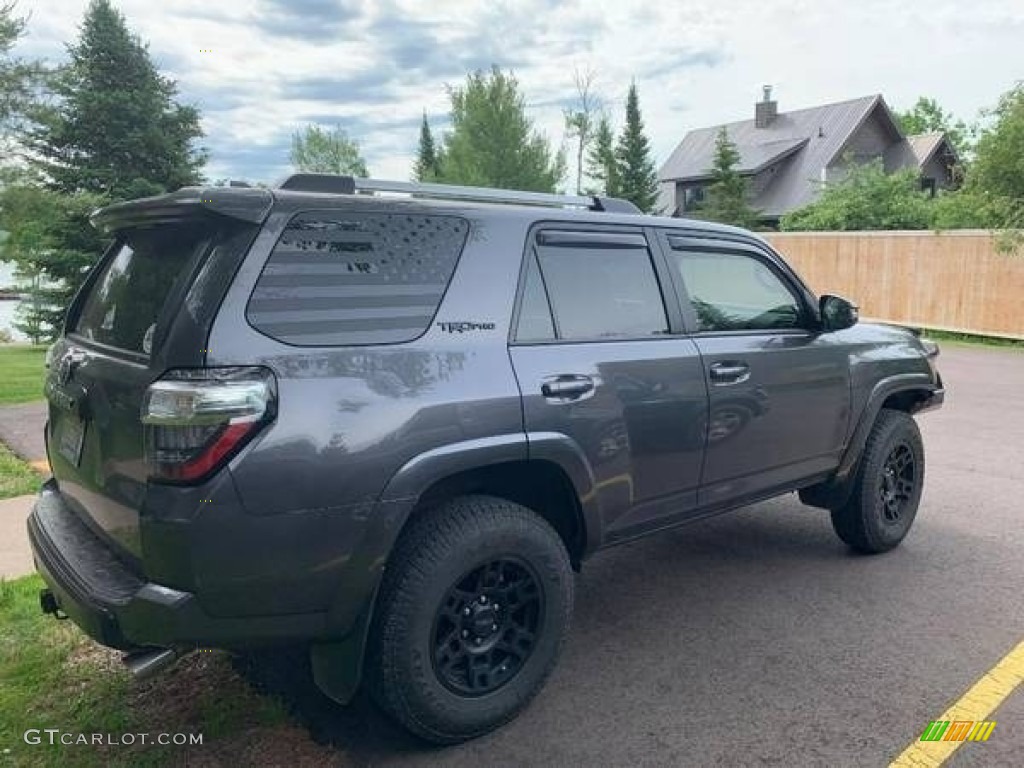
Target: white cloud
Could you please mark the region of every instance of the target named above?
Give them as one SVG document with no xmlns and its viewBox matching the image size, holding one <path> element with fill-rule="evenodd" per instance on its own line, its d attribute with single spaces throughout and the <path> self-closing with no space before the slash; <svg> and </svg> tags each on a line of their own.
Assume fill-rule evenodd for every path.
<svg viewBox="0 0 1024 768">
<path fill-rule="evenodd" d="M 122 0 L 118 5 L 166 72 L 177 79 L 184 98 L 199 103 L 211 152 L 210 175 L 271 179 L 287 170 L 288 135 L 308 119 L 336 120 L 362 141 L 372 172 L 381 177 L 407 178 L 422 110 L 436 116 L 446 112 L 445 83 L 458 83 L 468 66 L 514 65 L 537 125 L 556 143 L 563 139 L 560 100 L 571 97 L 573 67 L 591 67 L 597 72 L 597 87 L 621 117 L 621 101 L 632 77 L 638 82 L 645 121 L 659 163 L 688 129 L 748 116 L 762 84 L 773 83 L 782 110 L 882 92 L 892 107 L 907 107 L 920 95 L 932 96 L 959 116 L 972 119 L 1024 74 L 1024 4 L 1019 0 L 888 0 L 691 0 L 659 4 L 638 0 L 536 0 L 424 3 L 417 0 L 269 0 L 241 2 Z M 62 57 L 64 41 L 73 40 L 87 0 L 22 0 L 20 8 L 31 12 L 29 36 L 20 46 L 22 53 Z"/>
</svg>

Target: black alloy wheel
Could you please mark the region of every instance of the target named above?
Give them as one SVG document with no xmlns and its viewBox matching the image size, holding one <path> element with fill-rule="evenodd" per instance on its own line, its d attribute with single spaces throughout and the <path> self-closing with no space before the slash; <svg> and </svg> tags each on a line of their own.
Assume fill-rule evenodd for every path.
<svg viewBox="0 0 1024 768">
<path fill-rule="evenodd" d="M 879 413 L 863 448 L 847 498 L 831 510 L 833 527 L 840 539 L 857 551 L 869 554 L 885 552 L 897 546 L 905 538 L 915 519 L 922 495 L 925 471 L 924 447 L 918 426 L 910 414 L 892 409 L 883 409 Z"/>
<path fill-rule="evenodd" d="M 883 518 L 887 524 L 897 524 L 908 507 L 916 489 L 916 465 L 913 451 L 907 443 L 901 442 L 894 446 L 885 461 L 879 484 L 879 492 Z"/>
<path fill-rule="evenodd" d="M 375 701 L 410 731 L 437 744 L 453 744 L 485 733 L 514 718 L 540 690 L 556 662 L 568 630 L 573 600 L 573 573 L 566 545 L 550 523 L 529 509 L 508 500 L 484 495 L 460 496 L 413 513 L 391 553 L 383 577 L 367 642 L 366 683 Z"/>
<path fill-rule="evenodd" d="M 470 696 L 482 696 L 493 692 L 509 682 L 525 664 L 534 648 L 540 631 L 544 607 L 543 590 L 529 567 L 515 559 L 503 558 L 482 564 L 468 573 L 447 591 L 435 618 L 433 660 L 435 671 L 443 684 L 455 693 Z"/>
</svg>

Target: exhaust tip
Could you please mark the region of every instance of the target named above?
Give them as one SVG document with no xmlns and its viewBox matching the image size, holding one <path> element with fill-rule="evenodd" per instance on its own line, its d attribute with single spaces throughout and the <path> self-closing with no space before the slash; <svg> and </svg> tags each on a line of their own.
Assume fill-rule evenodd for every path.
<svg viewBox="0 0 1024 768">
<path fill-rule="evenodd" d="M 175 649 L 147 649 L 135 652 L 127 653 L 122 656 L 122 662 L 135 679 L 144 679 L 175 663 L 180 656 Z"/>
<path fill-rule="evenodd" d="M 39 598 L 40 610 L 45 614 L 51 615 L 60 620 L 69 618 L 61 609 L 56 597 L 49 588 L 40 589 Z"/>
</svg>

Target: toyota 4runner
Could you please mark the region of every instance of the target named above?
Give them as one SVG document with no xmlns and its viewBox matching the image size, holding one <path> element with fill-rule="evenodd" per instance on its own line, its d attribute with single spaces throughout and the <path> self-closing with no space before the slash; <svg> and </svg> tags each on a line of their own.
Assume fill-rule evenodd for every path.
<svg viewBox="0 0 1024 768">
<path fill-rule="evenodd" d="M 935 345 L 900 327 L 857 323 L 856 307 L 836 296 L 816 297 L 765 240 L 744 230 L 695 221 L 644 216 L 626 201 L 299 174 L 272 190 L 245 187 L 195 188 L 104 208 L 92 218 L 114 241 L 69 308 L 63 333 L 48 357 L 46 439 L 52 471 L 28 521 L 45 611 L 70 618 L 100 643 L 120 649 L 136 674 L 152 671 L 201 646 L 241 651 L 299 643 L 308 647 L 314 679 L 328 697 L 347 703 L 363 679 L 381 707 L 422 738 L 449 743 L 479 735 L 509 720 L 537 693 L 557 660 L 573 610 L 573 570 L 600 549 L 790 491 L 830 514 L 837 535 L 853 549 L 874 554 L 897 546 L 912 525 L 921 496 L 926 456 L 913 415 L 943 402 Z"/>
</svg>

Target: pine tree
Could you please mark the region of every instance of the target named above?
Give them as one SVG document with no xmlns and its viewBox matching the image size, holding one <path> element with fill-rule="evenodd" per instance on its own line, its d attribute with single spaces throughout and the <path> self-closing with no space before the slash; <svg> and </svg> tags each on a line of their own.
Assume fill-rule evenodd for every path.
<svg viewBox="0 0 1024 768">
<path fill-rule="evenodd" d="M 648 139 L 645 134 L 638 99 L 637 87 L 634 81 L 630 87 L 627 98 L 626 107 L 625 124 L 616 149 L 616 156 L 618 169 L 619 195 L 631 201 L 643 212 L 651 212 L 654 208 L 658 194 L 657 174 Z"/>
<path fill-rule="evenodd" d="M 424 111 L 421 126 L 417 157 L 414 167 L 414 179 L 419 182 L 431 182 L 437 180 L 440 175 L 440 158 L 427 117 Z"/>
<path fill-rule="evenodd" d="M 724 126 L 717 135 L 715 149 L 711 172 L 712 182 L 708 191 L 708 200 L 700 210 L 701 218 L 742 227 L 753 228 L 758 222 L 758 214 L 747 202 L 747 193 L 746 182 L 736 169 L 741 157 L 735 144 L 730 138 Z"/>
<path fill-rule="evenodd" d="M 444 135 L 440 182 L 545 192 L 553 192 L 565 174 L 566 165 L 564 153 L 552 151 L 546 138 L 535 129 L 525 110 L 525 100 L 514 75 L 494 66 L 489 72 L 478 71 L 469 75 L 464 85 L 450 90 L 452 130 Z"/>
<path fill-rule="evenodd" d="M 35 164 L 52 189 L 68 193 L 84 191 L 124 199 L 173 190 L 199 181 L 206 154 L 193 145 L 202 134 L 197 109 L 176 103 L 176 84 L 159 73 L 149 57 L 148 48 L 128 29 L 123 16 L 106 0 L 92 0 L 81 23 L 79 41 L 69 46 L 70 63 L 55 77 L 51 86 L 58 103 L 38 112 L 39 127 L 32 133 L 30 145 L 39 158 Z"/>
<path fill-rule="evenodd" d="M 594 194 L 601 194 L 612 197 L 616 197 L 621 195 L 615 151 L 615 140 L 610 121 L 607 116 L 602 116 L 598 122 L 594 133 L 592 145 L 587 154 L 587 176 L 596 183 L 596 188 L 590 191 Z"/>
<path fill-rule="evenodd" d="M 32 104 L 33 88 L 41 77 L 41 68 L 38 64 L 26 62 L 11 55 L 11 50 L 25 31 L 26 20 L 15 15 L 15 6 L 13 2 L 0 2 L 0 154 L 0 161 L 5 160 L 8 152 L 5 142 L 19 125 L 26 109 Z"/>
<path fill-rule="evenodd" d="M 4 253 L 17 264 L 17 273 L 32 286 L 33 301 L 19 320 L 28 327 L 45 329 L 50 336 L 58 332 L 68 304 L 102 252 L 106 239 L 89 224 L 88 215 L 96 208 L 111 202 L 164 192 L 200 182 L 205 153 L 193 145 L 201 134 L 197 110 L 176 103 L 176 84 L 158 73 L 144 44 L 128 30 L 124 17 L 106 0 L 91 0 L 76 43 L 69 45 L 69 63 L 50 77 L 51 100 L 28 114 L 35 124 L 25 137 L 34 173 L 46 188 L 26 182 L 5 189 L 0 197 L 0 217 L 10 234 Z"/>
<path fill-rule="evenodd" d="M 106 242 L 104 236 L 89 224 L 88 216 L 108 199 L 92 193 L 82 192 L 68 195 L 34 186 L 19 184 L 4 189 L 0 197 L 0 227 L 10 233 L 0 252 L 0 257 L 15 263 L 15 275 L 23 292 L 29 296 L 29 301 L 19 307 L 19 315 L 15 326 L 31 337 L 43 332 L 47 338 L 53 338 L 60 329 L 65 310 L 91 266 L 95 263 Z"/>
</svg>

